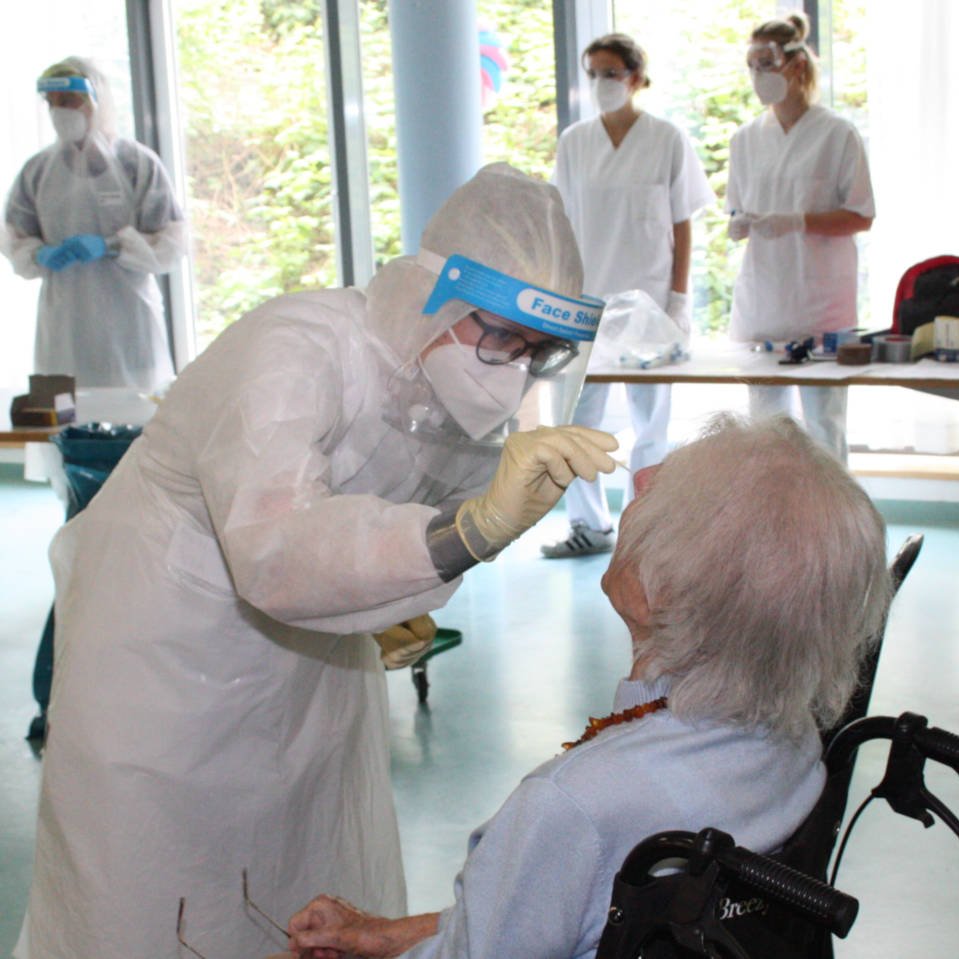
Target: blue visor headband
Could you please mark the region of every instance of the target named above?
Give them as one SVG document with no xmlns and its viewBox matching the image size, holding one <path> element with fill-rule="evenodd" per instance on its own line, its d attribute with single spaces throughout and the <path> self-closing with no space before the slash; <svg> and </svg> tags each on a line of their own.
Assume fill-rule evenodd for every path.
<svg viewBox="0 0 959 959">
<path fill-rule="evenodd" d="M 591 342 L 595 337 L 604 305 L 603 301 L 592 297 L 572 298 L 532 285 L 455 253 L 444 261 L 437 255 L 422 249 L 416 258 L 419 264 L 439 276 L 423 310 L 423 314 L 433 314 L 449 300 L 461 300 L 526 327 L 561 339 Z"/>
<path fill-rule="evenodd" d="M 53 92 L 74 92 L 87 95 L 96 103 L 96 96 L 93 86 L 86 77 L 78 76 L 70 76 L 68 77 L 52 77 L 40 78 L 37 82 L 37 91 L 42 94 Z"/>
</svg>

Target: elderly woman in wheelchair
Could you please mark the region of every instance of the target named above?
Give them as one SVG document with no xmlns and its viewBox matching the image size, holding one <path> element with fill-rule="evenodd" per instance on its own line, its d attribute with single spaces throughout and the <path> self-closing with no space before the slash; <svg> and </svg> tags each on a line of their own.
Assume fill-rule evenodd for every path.
<svg viewBox="0 0 959 959">
<path fill-rule="evenodd" d="M 590 720 L 584 734 L 524 778 L 494 817 L 473 833 L 452 906 L 440 913 L 391 919 L 368 915 L 333 895 L 320 895 L 290 919 L 290 947 L 298 956 L 327 959 L 345 954 L 370 957 L 593 957 L 605 924 L 614 876 L 638 838 L 662 831 L 717 827 L 756 852 L 775 851 L 791 836 L 817 802 L 825 780 L 819 729 L 830 727 L 843 712 L 871 637 L 880 632 L 890 595 L 883 520 L 856 482 L 788 418 L 751 423 L 726 415 L 715 418 L 700 437 L 634 477 L 636 496 L 622 517 L 618 542 L 602 586 L 630 633 L 633 659 L 630 675 L 618 683 L 610 716 Z"/>
</svg>

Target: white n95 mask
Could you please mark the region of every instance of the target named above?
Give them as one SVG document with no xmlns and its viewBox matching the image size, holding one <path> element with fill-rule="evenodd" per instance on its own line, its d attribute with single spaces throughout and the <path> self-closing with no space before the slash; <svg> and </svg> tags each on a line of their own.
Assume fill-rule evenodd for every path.
<svg viewBox="0 0 959 959">
<path fill-rule="evenodd" d="M 513 363 L 494 365 L 482 363 L 476 355 L 474 347 L 455 342 L 437 346 L 420 360 L 421 367 L 441 403 L 456 422 L 473 440 L 479 440 L 511 417 L 519 407 L 526 389 L 528 377 L 526 368 Z"/>
<path fill-rule="evenodd" d="M 771 105 L 784 101 L 788 91 L 788 81 L 781 73 L 771 72 L 751 71 L 753 88 L 758 98 L 763 105 Z"/>
<path fill-rule="evenodd" d="M 83 140 L 87 134 L 89 125 L 86 115 L 78 109 L 59 107 L 51 107 L 50 112 L 50 118 L 58 139 L 65 142 L 77 142 Z"/>
<path fill-rule="evenodd" d="M 590 87 L 592 96 L 595 104 L 601 113 L 609 113 L 614 112 L 624 106 L 629 98 L 629 91 L 625 82 L 612 78 L 600 77 L 591 81 Z"/>
</svg>

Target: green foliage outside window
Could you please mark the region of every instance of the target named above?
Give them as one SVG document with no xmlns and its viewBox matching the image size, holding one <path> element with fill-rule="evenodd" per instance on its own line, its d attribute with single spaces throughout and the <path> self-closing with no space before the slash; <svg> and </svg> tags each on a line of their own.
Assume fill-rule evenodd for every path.
<svg viewBox="0 0 959 959">
<path fill-rule="evenodd" d="M 199 308 L 198 338 L 203 345 L 249 308 L 280 293 L 337 283 L 332 176 L 328 135 L 323 25 L 320 0 L 174 0 L 179 56 L 179 84 L 184 110 L 194 262 Z M 743 60 L 751 27 L 774 13 L 771 0 L 675 0 L 661 7 L 621 2 L 616 5 L 616 26 L 648 46 L 655 87 L 639 96 L 656 96 L 657 110 L 687 130 L 697 148 L 718 201 L 702 215 L 693 264 L 697 326 L 708 333 L 725 330 L 743 246 L 727 240 L 724 207 L 730 136 L 759 111 Z M 555 156 L 556 116 L 552 6 L 539 0 L 477 0 L 477 15 L 497 32 L 511 62 L 498 100 L 484 117 L 484 161 L 505 160 L 531 174 L 549 177 Z M 359 0 L 372 231 L 375 258 L 380 263 L 401 253 L 396 138 L 387 0 Z M 862 127 L 865 97 L 865 69 L 862 51 L 864 0 L 833 0 L 833 57 L 843 70 L 835 106 Z"/>
<path fill-rule="evenodd" d="M 198 339 L 202 346 L 246 311 L 270 297 L 299 288 L 332 285 L 337 281 L 331 174 L 326 122 L 326 91 L 322 21 L 317 3 L 283 0 L 178 0 L 175 10 L 178 43 L 179 89 L 184 115 L 193 260 L 198 306 Z"/>
</svg>

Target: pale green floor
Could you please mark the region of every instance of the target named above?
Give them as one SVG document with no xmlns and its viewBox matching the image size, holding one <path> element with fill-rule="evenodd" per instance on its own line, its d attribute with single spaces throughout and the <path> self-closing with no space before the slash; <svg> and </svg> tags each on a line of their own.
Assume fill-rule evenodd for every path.
<svg viewBox="0 0 959 959">
<path fill-rule="evenodd" d="M 412 910 L 438 909 L 448 901 L 470 830 L 491 815 L 525 771 L 558 752 L 560 742 L 579 734 L 587 715 L 608 712 L 613 685 L 626 667 L 627 644 L 623 628 L 607 606 L 597 584 L 607 562 L 605 555 L 566 562 L 540 560 L 538 544 L 565 531 L 564 515 L 558 510 L 495 562 L 476 569 L 437 620 L 464 633 L 463 645 L 429 661 L 430 701 L 420 708 L 407 670 L 389 676 L 393 725 L 393 768 Z M 15 467 L 0 467 L 0 581 L 3 598 L 0 649 L 0 958 L 12 949 L 27 893 L 40 763 L 23 737 L 33 712 L 30 678 L 35 647 L 50 600 L 50 580 L 45 558 L 46 546 L 63 512 L 49 488 L 15 481 Z M 940 824 L 928 831 L 876 804 L 857 828 L 839 883 L 862 899 L 861 915 L 847 942 L 839 944 L 838 956 L 877 959 L 955 959 L 959 937 L 959 842 Z M 925 549 L 894 603 L 872 711 L 894 715 L 908 708 L 928 715 L 932 723 L 959 732 L 959 587 L 959 513 L 956 506 L 881 503 L 890 525 L 890 553 L 914 530 L 926 533 Z M 856 795 L 879 780 L 884 759 L 865 748 L 857 772 Z M 959 811 L 959 776 L 928 774 L 929 787 Z"/>
</svg>

